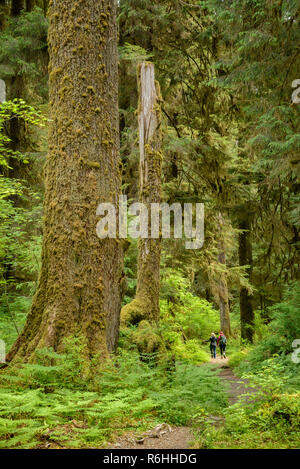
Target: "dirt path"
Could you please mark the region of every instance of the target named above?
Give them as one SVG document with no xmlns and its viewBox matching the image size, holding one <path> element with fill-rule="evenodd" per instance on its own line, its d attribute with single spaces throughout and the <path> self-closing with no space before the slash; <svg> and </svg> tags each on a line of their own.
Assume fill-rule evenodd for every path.
<svg viewBox="0 0 300 469">
<path fill-rule="evenodd" d="M 119 438 L 115 443 L 108 447 L 110 449 L 188 449 L 190 446 L 193 440 L 190 428 L 186 427 L 170 427 L 170 432 L 169 429 L 166 433 L 156 437 L 142 436 L 134 433 L 125 435 Z"/>
<path fill-rule="evenodd" d="M 248 385 L 248 381 L 240 378 L 236 376 L 228 365 L 228 358 L 224 359 L 218 358 L 211 360 L 211 364 L 217 365 L 216 368 L 222 368 L 221 372 L 219 373 L 219 377 L 225 381 L 229 384 L 228 395 L 229 404 L 232 405 L 236 403 L 242 395 L 246 394 L 250 394 L 255 395 L 257 389 L 246 386 Z M 247 398 L 251 400 L 251 397 Z"/>
<path fill-rule="evenodd" d="M 111 449 L 187 449 L 191 446 L 193 439 L 192 430 L 188 427 L 171 427 L 168 425 L 164 425 L 160 432 L 157 428 L 142 435 L 135 433 L 125 434 L 107 448 Z M 247 381 L 236 376 L 228 366 L 228 358 L 222 359 L 218 357 L 215 359 L 211 359 L 211 363 L 216 370 L 222 368 L 218 376 L 229 384 L 228 395 L 229 404 L 231 405 L 237 402 L 240 396 L 247 393 L 255 393 L 256 389 L 246 388 Z M 216 417 L 217 424 L 218 426 L 221 419 Z"/>
</svg>

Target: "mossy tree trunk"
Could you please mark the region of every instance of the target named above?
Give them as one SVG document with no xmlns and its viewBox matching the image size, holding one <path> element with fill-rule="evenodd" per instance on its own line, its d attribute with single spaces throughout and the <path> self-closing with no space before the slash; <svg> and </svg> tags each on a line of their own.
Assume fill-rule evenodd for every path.
<svg viewBox="0 0 300 469">
<path fill-rule="evenodd" d="M 0 0 L 0 31 L 1 31 L 5 28 L 6 20 L 8 12 L 8 9 L 7 4 L 5 0 Z"/>
<path fill-rule="evenodd" d="M 230 317 L 229 300 L 227 280 L 226 279 L 225 274 L 221 274 L 219 285 L 219 297 L 220 319 L 220 326 L 222 331 L 224 332 L 225 336 L 230 336 L 231 334 Z M 219 254 L 219 263 L 226 265 L 226 257 L 225 252 L 223 249 Z"/>
<path fill-rule="evenodd" d="M 122 309 L 122 322 L 126 324 L 136 324 L 144 320 L 154 322 L 159 320 L 160 312 L 159 304 L 160 282 L 160 268 L 161 240 L 150 238 L 151 230 L 150 216 L 152 203 L 160 204 L 162 187 L 161 182 L 162 161 L 161 150 L 162 137 L 161 132 L 160 91 L 159 85 L 155 80 L 154 64 L 150 63 L 143 63 L 139 66 L 138 73 L 139 95 L 139 132 L 140 154 L 140 173 L 139 200 L 148 208 L 148 238 L 140 238 L 138 246 L 139 253 L 138 258 L 138 276 L 136 298 Z"/>
<path fill-rule="evenodd" d="M 249 211 L 245 207 L 244 218 L 239 224 L 239 229 L 244 230 L 239 235 L 239 262 L 240 266 L 247 266 L 247 271 L 248 279 L 251 283 L 252 265 L 252 253 L 251 230 L 251 223 L 249 215 Z M 241 329 L 241 338 L 253 343 L 254 327 L 254 314 L 251 296 L 246 287 L 241 287 L 240 292 L 240 307 Z"/>
<path fill-rule="evenodd" d="M 116 2 L 109 0 L 81 0 L 74 5 L 73 0 L 53 1 L 49 2 L 50 27 L 49 32 L 50 62 L 50 115 L 49 150 L 45 170 L 44 230 L 42 264 L 38 288 L 24 329 L 8 355 L 8 360 L 20 357 L 30 358 L 36 349 L 45 346 L 51 346 L 56 350 L 61 350 L 65 336 L 80 334 L 85 337 L 87 354 L 91 357 L 98 352 L 104 357 L 115 348 L 118 336 L 121 302 L 121 283 L 123 279 L 123 251 L 121 243 L 115 239 L 100 240 L 96 233 L 97 218 L 96 211 L 99 203 L 112 202 L 118 214 L 118 199 L 121 189 L 119 146 Z"/>
<path fill-rule="evenodd" d="M 227 337 L 231 335 L 230 315 L 228 287 L 226 275 L 225 271 L 220 274 L 218 291 L 220 314 L 220 327 L 223 332 Z M 222 238 L 221 238 L 219 242 L 219 249 L 218 260 L 220 264 L 226 266 L 226 249 L 225 244 Z M 224 224 L 223 218 L 221 213 L 219 213 L 219 225 L 221 236 L 222 237 L 222 228 Z"/>
</svg>

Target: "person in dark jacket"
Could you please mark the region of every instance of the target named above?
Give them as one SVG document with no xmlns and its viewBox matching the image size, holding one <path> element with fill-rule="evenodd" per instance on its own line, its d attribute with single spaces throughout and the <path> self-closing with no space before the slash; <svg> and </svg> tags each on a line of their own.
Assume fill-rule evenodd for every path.
<svg viewBox="0 0 300 469">
<path fill-rule="evenodd" d="M 220 330 L 220 334 L 217 340 L 217 344 L 220 348 L 221 360 L 223 357 L 226 358 L 226 350 L 227 340 L 223 332 L 221 331 Z"/>
<path fill-rule="evenodd" d="M 214 333 L 212 331 L 210 339 L 207 341 L 205 342 L 210 342 L 210 345 L 211 357 L 215 359 L 216 357 L 216 355 L 217 339 Z"/>
</svg>

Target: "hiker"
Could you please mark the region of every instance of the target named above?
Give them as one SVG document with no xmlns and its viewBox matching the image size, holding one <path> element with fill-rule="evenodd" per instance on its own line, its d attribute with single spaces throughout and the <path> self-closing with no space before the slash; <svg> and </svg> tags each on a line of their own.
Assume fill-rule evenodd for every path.
<svg viewBox="0 0 300 469">
<path fill-rule="evenodd" d="M 211 336 L 206 342 L 210 342 L 210 346 L 211 356 L 212 358 L 216 358 L 216 354 L 217 340 L 216 336 L 212 331 Z"/>
<path fill-rule="evenodd" d="M 221 358 L 222 359 L 223 357 L 226 358 L 226 349 L 227 341 L 226 337 L 222 331 L 220 331 L 220 334 L 217 340 L 217 346 L 218 344 L 220 348 Z"/>
</svg>

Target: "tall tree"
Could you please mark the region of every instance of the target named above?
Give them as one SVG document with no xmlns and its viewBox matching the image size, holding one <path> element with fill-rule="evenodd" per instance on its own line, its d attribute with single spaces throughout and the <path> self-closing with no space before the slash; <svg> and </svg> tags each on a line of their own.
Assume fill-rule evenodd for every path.
<svg viewBox="0 0 300 469">
<path fill-rule="evenodd" d="M 231 335 L 230 316 L 228 287 L 226 275 L 226 250 L 222 232 L 223 230 L 224 221 L 221 213 L 219 213 L 219 223 L 220 235 L 219 248 L 218 261 L 223 268 L 224 265 L 224 270 L 222 269 L 219 276 L 219 284 L 218 293 L 220 313 L 220 326 L 225 335 L 227 336 Z"/>
<path fill-rule="evenodd" d="M 248 277 L 251 284 L 251 276 L 253 267 L 252 252 L 251 225 L 251 215 L 249 209 L 245 209 L 243 218 L 240 222 L 239 227 L 241 231 L 239 235 L 239 258 L 240 266 L 246 266 Z M 251 295 L 249 293 L 248 289 L 242 286 L 240 290 L 240 307 L 241 329 L 241 337 L 251 342 L 253 341 L 254 331 L 254 313 Z"/>
<path fill-rule="evenodd" d="M 8 355 L 9 360 L 17 356 L 30 357 L 38 347 L 51 346 L 57 350 L 61 349 L 65 337 L 79 333 L 85 336 L 87 346 L 86 351 L 89 357 L 98 352 L 103 356 L 115 348 L 118 334 L 121 298 L 122 264 L 122 244 L 115 239 L 100 240 L 96 234 L 97 217 L 96 212 L 99 203 L 112 202 L 116 207 L 121 188 L 119 151 L 116 2 L 111 0 L 81 0 L 75 7 L 72 0 L 51 0 L 49 4 L 50 90 L 50 116 L 49 151 L 45 170 L 44 235 L 41 272 L 37 291 L 23 331 Z"/>
<path fill-rule="evenodd" d="M 155 239 L 150 237 L 151 224 L 148 219 L 151 213 L 151 204 L 160 204 L 161 198 L 161 169 L 162 165 L 161 146 L 161 140 L 160 92 L 159 84 L 155 82 L 154 65 L 150 63 L 142 63 L 138 70 L 139 93 L 139 125 L 140 147 L 140 183 L 139 187 L 140 201 L 147 210 L 149 216 L 147 220 L 147 229 L 146 238 L 142 236 L 139 240 L 138 275 L 136 298 L 122 309 L 122 321 L 135 324 L 143 320 L 158 321 L 160 313 L 159 303 L 160 283 L 160 263 L 161 243 L 159 236 Z"/>
</svg>

